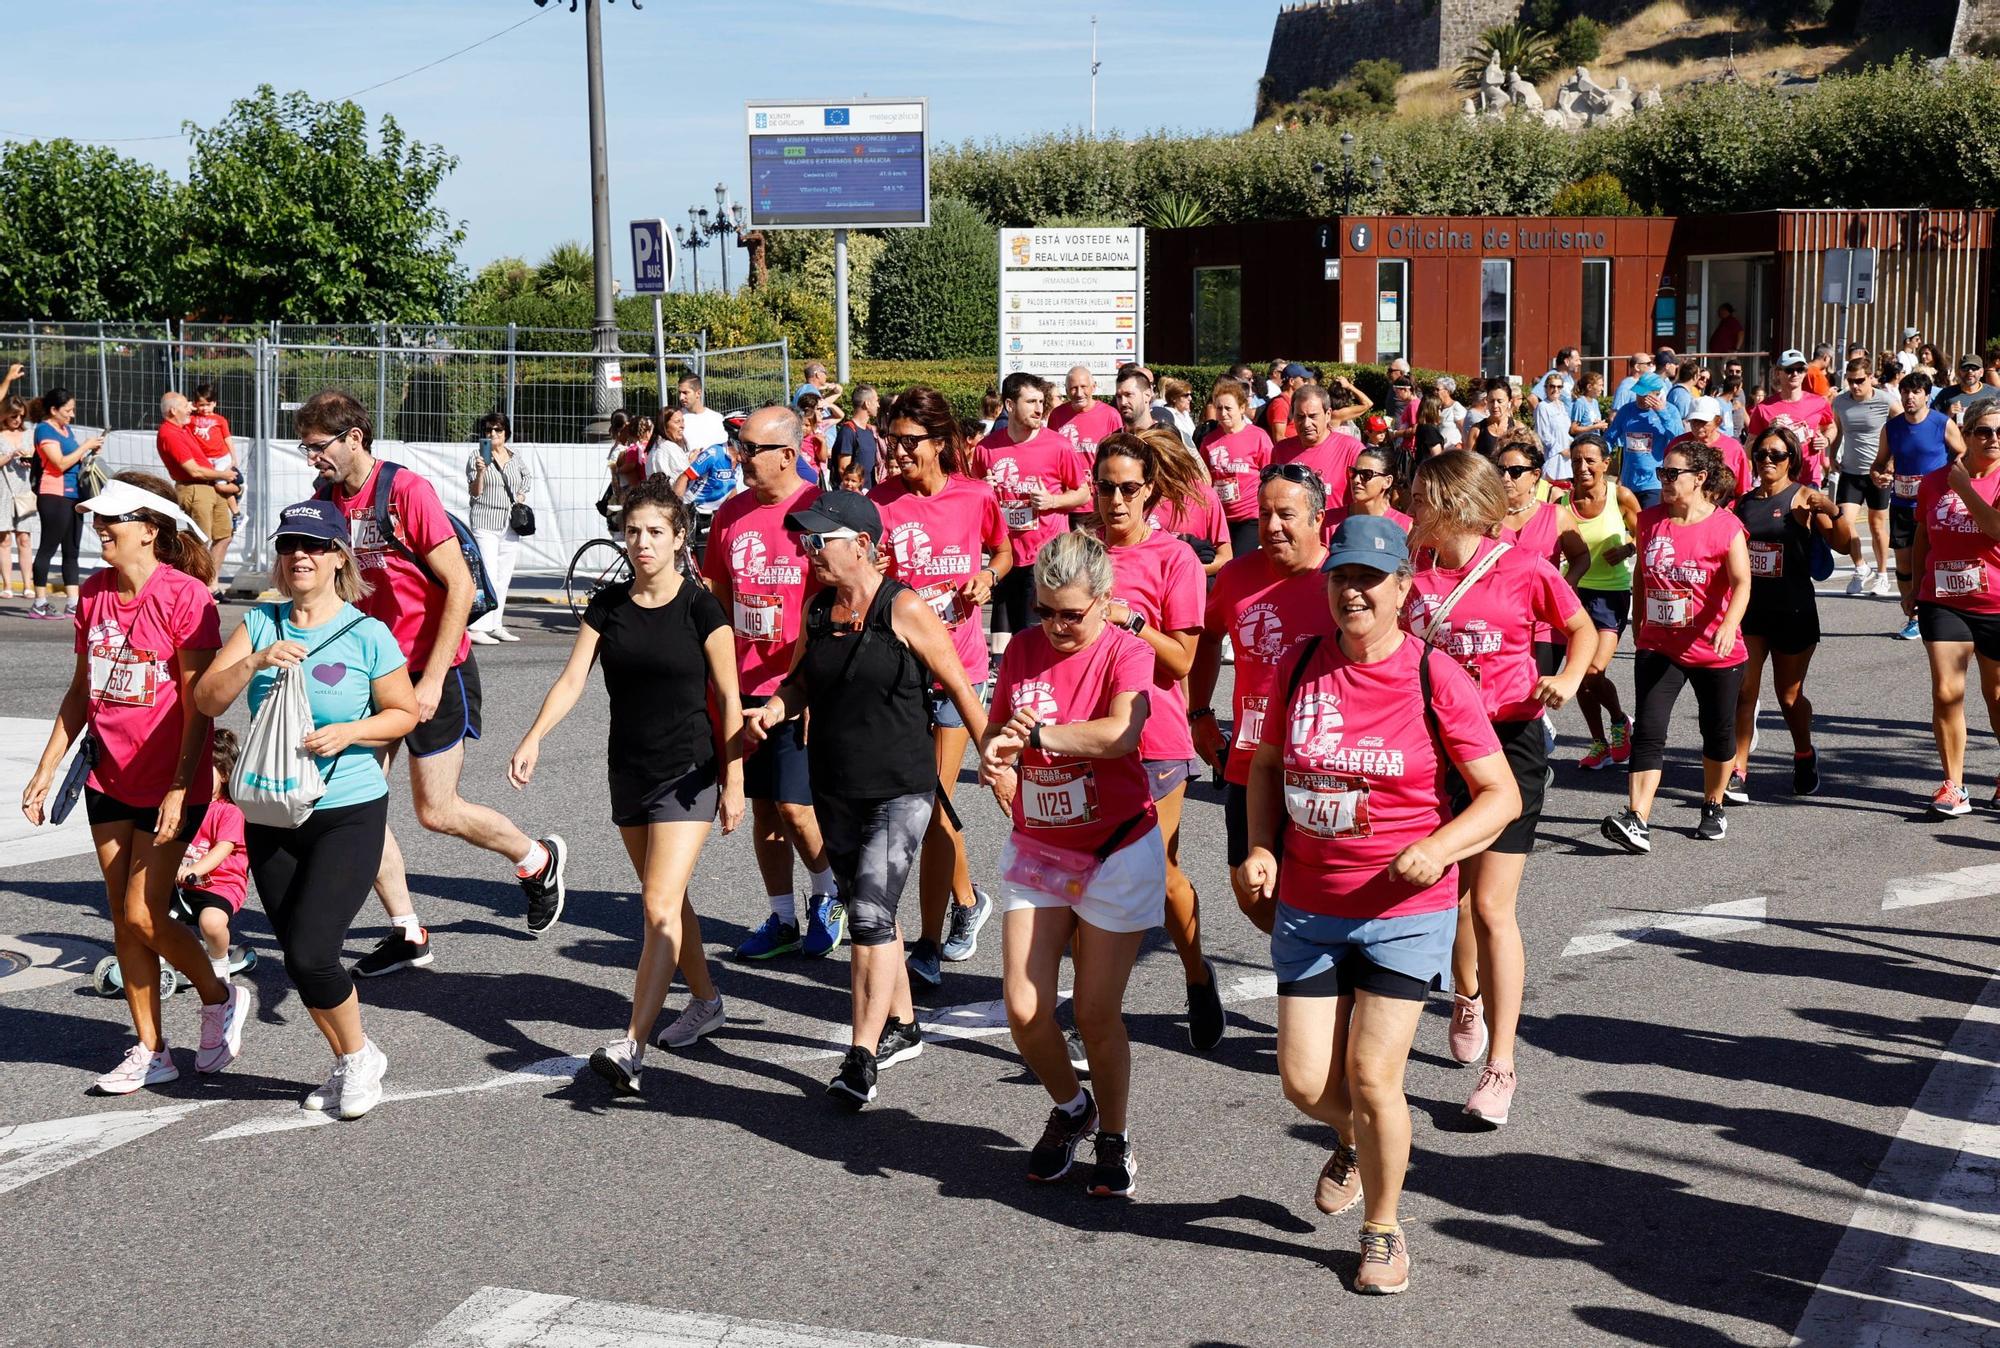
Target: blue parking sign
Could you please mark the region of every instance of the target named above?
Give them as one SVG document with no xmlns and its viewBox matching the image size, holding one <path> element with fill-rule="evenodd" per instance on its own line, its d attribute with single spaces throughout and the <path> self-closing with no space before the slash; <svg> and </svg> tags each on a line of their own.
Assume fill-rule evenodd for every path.
<svg viewBox="0 0 2000 1348">
<path fill-rule="evenodd" d="M 633 271 L 633 293 L 645 295 L 663 295 L 671 289 L 675 259 L 675 249 L 672 236 L 663 219 L 634 220 L 630 224 Z"/>
</svg>

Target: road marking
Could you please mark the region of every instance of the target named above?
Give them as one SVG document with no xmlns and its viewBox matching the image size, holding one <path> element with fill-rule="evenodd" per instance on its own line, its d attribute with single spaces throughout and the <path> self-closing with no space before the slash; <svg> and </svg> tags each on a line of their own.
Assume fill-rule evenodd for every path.
<svg viewBox="0 0 2000 1348">
<path fill-rule="evenodd" d="M 61 825 L 31 826 L 17 806 L 39 760 L 50 730 L 51 718 L 0 717 L 0 858 L 0 869 L 15 868 L 92 852 L 92 842 L 83 811 L 78 809 Z M 59 785 L 67 768 L 67 758 L 56 776 Z"/>
<path fill-rule="evenodd" d="M 1713 936 L 1754 929 L 1765 924 L 1768 900 L 1762 896 L 1724 902 L 1689 911 L 1664 911 L 1644 912 L 1594 923 L 1599 930 L 1572 938 L 1562 953 L 1563 957 L 1601 953 L 1635 943 L 1664 941 L 1676 936 Z"/>
<path fill-rule="evenodd" d="M 41 941 L 19 936 L 0 935 L 0 969 L 18 960 L 26 965 L 12 973 L 0 975 L 0 995 L 14 994 L 60 983 L 75 977 L 88 976 L 107 953 L 102 947 L 68 937 L 45 937 Z"/>
<path fill-rule="evenodd" d="M 2000 998 L 2000 976 L 1988 982 L 1944 1050 L 1873 1177 L 1803 1314 L 1792 1343 L 1811 1347 L 1992 1344 L 2000 1327 L 1993 1288 L 2000 1284 L 2000 1223 L 1996 1223 L 1996 1171 L 2000 1171 Z"/>
<path fill-rule="evenodd" d="M 2000 864 L 1987 864 L 1948 872 L 1932 873 L 1890 882 L 1886 887 L 1881 907 L 1885 910 L 1928 905 L 1958 900 L 1987 897 L 2000 892 Z"/>
<path fill-rule="evenodd" d="M 138 1110 L 116 1111 L 36 1123 L 0 1126 L 0 1170 L 0 1193 L 9 1192 L 164 1128 L 192 1111 L 220 1102 L 194 1102 Z"/>
<path fill-rule="evenodd" d="M 548 1084 L 551 1080 L 572 1078 L 587 1064 L 587 1059 L 574 1056 L 562 1056 L 541 1060 L 521 1069 L 464 1086 L 410 1091 L 385 1091 L 380 1103 L 389 1103 L 489 1091 L 522 1084 Z M 231 1126 L 208 1136 L 205 1142 L 291 1131 L 322 1126 L 339 1121 L 335 1115 L 320 1111 L 311 1111 L 288 1105 L 275 1106 L 273 1113 Z"/>
<path fill-rule="evenodd" d="M 699 1313 L 644 1305 L 593 1301 L 505 1288 L 483 1287 L 416 1343 L 413 1348 L 643 1348 L 972 1348 L 963 1344 Z"/>
</svg>

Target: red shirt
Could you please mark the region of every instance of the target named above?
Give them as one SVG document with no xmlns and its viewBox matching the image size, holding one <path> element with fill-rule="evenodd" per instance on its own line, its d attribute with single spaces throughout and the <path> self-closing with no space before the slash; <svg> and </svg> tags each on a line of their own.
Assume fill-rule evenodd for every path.
<svg viewBox="0 0 2000 1348">
<path fill-rule="evenodd" d="M 1006 649 L 993 691 L 992 714 L 1004 720 L 1023 707 L 1034 707 L 1042 724 L 1068 724 L 1097 720 L 1109 714 L 1112 701 L 1123 692 L 1152 693 L 1155 660 L 1152 649 L 1141 638 L 1106 623 L 1092 644 L 1072 653 L 1057 653 L 1038 624 L 1015 637 Z M 1061 758 L 1030 747 L 1019 758 L 1019 786 L 1012 809 L 1015 828 L 1039 840 L 1087 854 L 1104 845 L 1124 821 L 1138 815 L 1145 823 L 1126 832 L 1127 843 L 1145 835 L 1156 816 L 1144 767 L 1137 752 L 1113 759 Z"/>
<path fill-rule="evenodd" d="M 81 585 L 75 616 L 75 651 L 87 654 L 90 692 L 89 723 L 100 751 L 87 785 L 130 807 L 155 808 L 171 787 L 180 752 L 184 718 L 177 678 L 178 651 L 219 649 L 221 642 L 217 606 L 202 582 L 174 568 L 160 564 L 129 602 L 119 599 L 113 571 L 100 570 Z M 212 758 L 206 742 L 184 800 L 189 811 L 202 810 L 213 795 Z"/>
<path fill-rule="evenodd" d="M 1335 431 L 1313 446 L 1307 447 L 1294 435 L 1274 445 L 1270 463 L 1277 464 L 1299 462 L 1312 469 L 1322 478 L 1326 488 L 1329 514 L 1345 506 L 1349 484 L 1348 471 L 1365 448 L 1363 442 L 1352 435 Z"/>
<path fill-rule="evenodd" d="M 964 603 L 961 591 L 983 564 L 982 553 L 994 553 L 1008 537 L 998 498 L 988 484 L 954 473 L 947 474 L 945 488 L 933 497 L 914 492 L 898 477 L 877 486 L 870 495 L 882 517 L 890 575 L 914 589 L 952 631 L 953 641 L 968 679 L 976 686 L 989 678 L 990 663 L 977 608 Z"/>
<path fill-rule="evenodd" d="M 798 533 L 784 528 L 784 516 L 819 499 L 821 488 L 805 483 L 789 499 L 763 506 L 752 491 L 743 491 L 725 500 L 714 514 L 702 572 L 727 595 L 743 696 L 767 697 L 779 687 L 790 669 L 802 625 L 806 602 L 817 588 Z"/>
<path fill-rule="evenodd" d="M 212 465 L 213 460 L 232 453 L 230 426 L 226 418 L 216 413 L 193 413 L 188 425 L 201 445 L 205 455 Z"/>
<path fill-rule="evenodd" d="M 442 620 L 446 590 L 430 581 L 421 569 L 379 533 L 374 510 L 375 482 L 383 466 L 378 462 L 357 492 L 350 496 L 336 483 L 331 500 L 348 518 L 354 549 L 361 571 L 374 587 L 355 607 L 387 625 L 408 661 L 413 680 L 421 675 Z M 431 482 L 405 466 L 391 481 L 388 522 L 415 555 L 426 558 L 440 544 L 457 541 L 451 522 Z M 450 663 L 453 668 L 464 662 L 469 652 L 469 638 L 462 634 Z"/>
<path fill-rule="evenodd" d="M 1223 505 L 1227 519 L 1233 522 L 1256 517 L 1260 471 L 1272 458 L 1273 444 L 1261 426 L 1247 425 L 1235 433 L 1214 432 L 1202 443 L 1202 450 L 1209 463 L 1213 485 Z"/>
<path fill-rule="evenodd" d="M 1081 464 L 1080 481 L 1089 480 L 1094 465 L 1097 447 L 1102 440 L 1124 428 L 1122 419 L 1114 407 L 1101 401 L 1093 400 L 1089 406 L 1081 410 L 1067 402 L 1060 405 L 1050 415 L 1046 429 L 1069 440 Z"/>
<path fill-rule="evenodd" d="M 1924 476 L 1918 485 L 1917 518 L 1926 530 L 1927 554 L 1919 580 L 1918 598 L 1963 611 L 1983 614 L 2000 613 L 2000 543 L 1983 533 L 1951 485 L 1949 465 Z M 1979 498 L 1991 504 L 2000 492 L 2000 472 L 1971 479 Z"/>
<path fill-rule="evenodd" d="M 1735 512 L 1718 508 L 1698 524 L 1673 523 L 1662 505 L 1640 512 L 1634 617 L 1636 647 L 1661 652 L 1682 666 L 1724 668 L 1743 663 L 1748 658 L 1740 636 L 1728 658 L 1719 656 L 1711 643 L 1732 598 L 1725 563 L 1733 541 L 1747 532 Z"/>
<path fill-rule="evenodd" d="M 1737 482 L 1735 497 L 1740 498 L 1755 487 L 1756 481 L 1749 458 L 1741 442 L 1727 435 L 1719 435 L 1713 447 Z M 1697 442 L 1692 434 L 1683 434 L 1669 443 L 1669 451 Z"/>
<path fill-rule="evenodd" d="M 1430 835 L 1450 817 L 1444 771 L 1423 707 L 1417 661 L 1427 648 L 1418 640 L 1404 640 L 1388 658 L 1365 666 L 1349 660 L 1333 636 L 1317 642 L 1284 722 L 1281 783 L 1286 813 L 1277 895 L 1282 902 L 1305 912 L 1349 918 L 1376 918 L 1446 911 L 1457 904 L 1456 867 L 1448 867 L 1435 884 L 1419 890 L 1393 877 L 1389 868 L 1403 848 Z M 1447 754 L 1459 764 L 1501 752 L 1476 687 L 1455 662 L 1431 652 L 1429 668 L 1435 714 Z M 1274 691 L 1290 684 L 1296 652 L 1276 671 Z"/>
<path fill-rule="evenodd" d="M 1816 487 L 1822 479 L 1830 430 L 1837 423 L 1827 398 L 1803 391 L 1797 400 L 1786 403 L 1770 397 L 1749 412 L 1745 428 L 1745 440 L 1752 445 L 1763 431 L 1774 425 L 1790 429 L 1801 445 L 1806 460 L 1801 480 Z"/>
<path fill-rule="evenodd" d="M 1016 444 L 1005 428 L 994 431 L 972 449 L 970 476 L 986 481 L 995 491 L 1012 541 L 1015 566 L 1030 566 L 1043 544 L 1068 529 L 1069 511 L 1038 513 L 1030 499 L 1033 493 L 1064 494 L 1085 484 L 1080 456 L 1067 438 L 1045 429 Z"/>
<path fill-rule="evenodd" d="M 1253 752 L 1261 740 L 1276 670 L 1301 640 L 1315 634 L 1330 642 L 1334 632 L 1325 576 L 1316 567 L 1295 575 L 1281 575 L 1271 566 L 1262 548 L 1227 563 L 1216 575 L 1207 603 L 1204 631 L 1214 637 L 1228 637 L 1234 644 L 1233 716 L 1234 738 L 1226 763 L 1225 780 L 1247 787 Z"/>
<path fill-rule="evenodd" d="M 217 798 L 210 802 L 200 826 L 185 852 L 183 866 L 187 867 L 201 860 L 221 842 L 233 844 L 232 852 L 200 881 L 198 888 L 227 902 L 232 912 L 240 911 L 247 895 L 248 875 L 244 816 L 238 807 L 226 799 Z"/>
<path fill-rule="evenodd" d="M 1540 717 L 1543 708 L 1531 696 L 1539 676 L 1533 652 L 1534 626 L 1563 627 L 1582 607 L 1575 593 L 1547 561 L 1512 546 L 1462 597 L 1442 625 L 1434 625 L 1431 616 L 1477 563 L 1499 544 L 1483 540 L 1462 567 L 1439 567 L 1427 549 L 1415 574 L 1403 615 L 1404 628 L 1429 641 L 1465 669 L 1477 685 L 1486 714 L 1494 721 L 1525 721 Z"/>
<path fill-rule="evenodd" d="M 177 483 L 188 483 L 193 481 L 185 466 L 191 464 L 206 469 L 212 467 L 212 462 L 190 426 L 166 421 L 159 426 L 156 443 L 158 454 L 170 478 Z"/>
<path fill-rule="evenodd" d="M 1289 423 L 1291 422 L 1292 396 L 1286 393 L 1279 393 L 1266 404 L 1266 418 L 1265 425 L 1268 433 L 1275 439 L 1292 435 Z"/>
<path fill-rule="evenodd" d="M 1107 549 L 1114 576 L 1113 598 L 1143 616 L 1148 626 L 1169 633 L 1194 632 L 1202 627 L 1206 585 L 1205 572 L 1194 551 L 1169 532 L 1155 530 L 1141 543 Z M 1143 728 L 1139 749 L 1142 760 L 1150 761 L 1193 760 L 1195 753 L 1187 718 L 1186 694 L 1182 680 L 1159 669 L 1156 658 L 1152 684 L 1151 713 Z"/>
</svg>

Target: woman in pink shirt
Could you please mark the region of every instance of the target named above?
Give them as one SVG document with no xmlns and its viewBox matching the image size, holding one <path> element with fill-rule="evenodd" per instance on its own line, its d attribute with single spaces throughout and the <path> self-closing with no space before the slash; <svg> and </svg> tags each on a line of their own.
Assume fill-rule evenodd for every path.
<svg viewBox="0 0 2000 1348">
<path fill-rule="evenodd" d="M 80 734 L 88 737 L 77 751 L 93 756 L 83 798 L 107 892 L 121 975 L 138 1042 L 95 1085 L 104 1094 L 125 1094 L 178 1078 L 160 1017 L 160 965 L 162 958 L 195 986 L 203 1003 L 198 1071 L 218 1072 L 237 1056 L 249 1009 L 250 992 L 217 976 L 195 934 L 168 915 L 182 856 L 202 822 L 213 790 L 209 718 L 196 712 L 191 691 L 221 643 L 216 605 L 207 588 L 215 569 L 206 541 L 174 500 L 171 484 L 153 475 L 126 471 L 77 509 L 91 517 L 106 565 L 82 586 L 76 605 L 76 668 L 54 726 L 22 801 L 29 823 L 39 825 L 66 749 Z"/>
<path fill-rule="evenodd" d="M 1230 380 L 1218 380 L 1210 395 L 1218 427 L 1200 444 L 1228 522 L 1233 555 L 1241 556 L 1256 548 L 1257 492 L 1259 473 L 1271 460 L 1274 445 L 1266 432 L 1249 421 L 1248 394 L 1243 385 Z"/>
<path fill-rule="evenodd" d="M 1397 470 L 1400 457 L 1386 447 L 1372 446 L 1360 452 L 1349 467 L 1345 517 L 1367 516 L 1387 518 L 1407 533 L 1412 525 L 1411 516 L 1395 508 L 1393 502 L 1399 485 Z M 1329 538 L 1337 522 L 1329 512 Z"/>
<path fill-rule="evenodd" d="M 1179 501 L 1163 493 L 1147 520 L 1155 528 L 1177 536 L 1195 552 L 1207 576 L 1213 579 L 1234 555 L 1229 538 L 1228 524 L 1222 505 L 1209 480 L 1207 466 L 1170 429 L 1154 426 L 1134 434 L 1152 448 L 1161 465 L 1174 465 L 1170 474 L 1188 484 L 1188 495 Z"/>
<path fill-rule="evenodd" d="M 1166 852 L 1166 925 L 1185 968 L 1190 1046 L 1205 1053 L 1221 1042 L 1225 1021 L 1213 965 L 1203 955 L 1197 893 L 1179 863 L 1180 826 L 1188 783 L 1196 768 L 1184 686 L 1202 629 L 1206 584 L 1197 555 L 1179 539 L 1149 524 L 1149 514 L 1164 500 L 1187 500 L 1199 482 L 1184 475 L 1190 465 L 1184 458 L 1163 458 L 1143 437 L 1120 431 L 1099 442 L 1093 470 L 1097 525 L 1114 569 L 1114 594 L 1107 615 L 1110 622 L 1141 638 L 1153 651 L 1155 664 L 1150 713 L 1139 747 Z"/>
<path fill-rule="evenodd" d="M 1727 834 L 1723 798 L 1735 752 L 1734 716 L 1747 655 L 1739 632 L 1750 601 L 1751 572 L 1745 527 L 1734 512 L 1717 506 L 1734 498 L 1737 486 L 1713 447 L 1688 441 L 1669 448 L 1659 469 L 1661 504 L 1640 512 L 1634 610 L 1636 641 L 1634 671 L 1637 708 L 1632 729 L 1628 808 L 1601 821 L 1604 837 L 1635 854 L 1651 851 L 1649 818 L 1662 773 L 1665 743 L 1673 706 L 1683 686 L 1695 688 L 1702 741 L 1704 802 L 1695 836 L 1718 841 Z"/>
<path fill-rule="evenodd" d="M 1127 982 L 1146 932 L 1163 922 L 1166 856 L 1139 749 L 1155 686 L 1156 653 L 1143 639 L 1109 622 L 1115 572 L 1102 544 L 1086 532 L 1059 535 L 1041 550 L 1035 566 L 1037 626 L 1010 643 L 994 685 L 991 717 L 981 741 L 981 777 L 1014 820 L 1002 856 L 1004 994 L 1013 1038 L 1024 1060 L 1056 1102 L 1029 1162 L 1029 1179 L 1049 1183 L 1068 1173 L 1077 1146 L 1095 1129 L 1096 1160 L 1086 1186 L 1095 1197 L 1131 1197 L 1135 1174 L 1127 1131 L 1131 1059 L 1122 1008 Z M 1055 1016 L 1060 959 L 1075 944 L 1074 1010 L 1098 1099 L 1081 1087 Z"/>
<path fill-rule="evenodd" d="M 1271 949 L 1279 996 L 1277 1062 L 1286 1097 L 1303 1112 L 1338 1131 L 1338 1140 L 1316 1183 L 1315 1203 L 1329 1215 L 1366 1203 L 1355 1291 L 1393 1294 L 1407 1287 L 1409 1257 L 1396 1216 L 1412 1138 L 1403 1074 L 1428 990 L 1447 982 L 1457 921 L 1457 864 L 1485 850 L 1520 811 L 1520 796 L 1475 684 L 1458 664 L 1408 636 L 1398 622 L 1411 590 L 1410 559 L 1404 532 L 1379 518 L 1349 517 L 1336 530 L 1324 567 L 1335 638 L 1310 638 L 1293 647 L 1278 670 L 1273 702 L 1288 711 L 1259 744 L 1250 769 L 1247 810 L 1250 849 L 1238 873 L 1245 891 L 1277 902 Z M 1466 808 L 1453 815 L 1445 776 L 1455 767 L 1471 796 Z"/>
</svg>

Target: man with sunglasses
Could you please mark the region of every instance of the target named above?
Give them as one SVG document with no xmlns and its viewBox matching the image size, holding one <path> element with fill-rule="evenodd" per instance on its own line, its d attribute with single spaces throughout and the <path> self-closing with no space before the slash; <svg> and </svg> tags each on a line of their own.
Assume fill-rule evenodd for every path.
<svg viewBox="0 0 2000 1348">
<path fill-rule="evenodd" d="M 1014 634 L 1029 627 L 1027 609 L 1032 592 L 1032 561 L 1046 541 L 1069 529 L 1068 513 L 1090 505 L 1091 497 L 1084 478 L 1094 460 L 1097 440 L 1093 434 L 1087 459 L 1082 448 L 1084 432 L 1108 434 L 1101 418 L 1080 414 L 1073 401 L 1064 405 L 1063 434 L 1047 416 L 1048 385 L 1033 373 L 1015 372 L 1004 379 L 1001 391 L 1005 420 L 971 450 L 971 475 L 990 484 L 998 498 L 1013 548 L 1014 566 L 993 588 L 990 648 L 996 664 Z M 1082 366 L 1069 372 L 1072 401 L 1079 392 L 1115 423 L 1116 415 L 1095 401 L 1091 374 Z"/>
<path fill-rule="evenodd" d="M 1274 465 L 1298 464 L 1315 472 L 1323 486 L 1326 507 L 1339 508 L 1346 502 L 1347 471 L 1364 448 L 1360 440 L 1348 432 L 1336 431 L 1331 397 L 1326 389 L 1316 384 L 1304 384 L 1293 392 L 1291 416 L 1295 434 L 1275 444 L 1270 462 Z"/>
<path fill-rule="evenodd" d="M 1839 425 L 1827 400 L 1804 389 L 1804 381 L 1809 363 L 1801 350 L 1789 349 L 1782 352 L 1770 375 L 1771 395 L 1753 409 L 1746 420 L 1744 439 L 1752 444 L 1766 429 L 1776 425 L 1791 430 L 1800 445 L 1804 460 L 1800 480 L 1816 488 L 1822 483 L 1826 466 L 1839 441 Z"/>
<path fill-rule="evenodd" d="M 1932 406 L 1957 422 L 1962 422 L 1964 410 L 1974 401 L 1991 396 L 1993 391 L 1984 383 L 1984 365 L 1978 356 L 1969 353 L 1960 357 L 1957 367 L 1957 384 L 1939 389 L 1933 396 Z"/>
<path fill-rule="evenodd" d="M 1872 472 L 1887 421 L 1900 411 L 1899 403 L 1876 385 L 1873 369 L 1865 355 L 1849 359 L 1844 370 L 1844 388 L 1830 402 L 1840 426 L 1840 451 L 1836 501 L 1852 535 L 1849 554 L 1855 570 L 1846 591 L 1849 596 L 1873 595 L 1892 598 L 1896 593 L 1889 533 L 1891 488 L 1873 479 Z M 1872 569 L 1863 564 L 1861 517 L 1865 511 L 1876 563 Z"/>
<path fill-rule="evenodd" d="M 388 537 L 380 527 L 375 503 L 378 473 L 389 471 L 372 456 L 372 422 L 365 407 L 347 393 L 327 389 L 310 398 L 294 415 L 300 449 L 319 476 L 319 493 L 347 517 L 360 572 L 373 588 L 356 606 L 388 627 L 408 661 L 417 701 L 418 725 L 398 743 L 408 748 L 412 797 L 418 822 L 429 831 L 451 836 L 509 859 L 527 900 L 527 930 L 539 937 L 558 921 L 566 901 L 566 846 L 558 834 L 533 840 L 496 809 L 466 801 L 459 794 L 466 740 L 481 737 L 482 687 L 466 633 L 475 584 L 454 528 L 432 484 L 415 471 L 395 471 L 388 487 Z M 374 888 L 392 922 L 391 934 L 351 969 L 356 976 L 377 976 L 433 962 L 429 933 L 414 913 L 402 855 L 392 830 L 387 836 Z M 385 772 L 393 765 L 397 744 L 379 751 Z"/>
<path fill-rule="evenodd" d="M 1638 352 L 1628 358 L 1628 374 L 1615 388 L 1612 401 L 1612 411 L 1616 413 L 1637 397 L 1636 386 L 1641 379 L 1654 372 L 1654 356 L 1647 352 Z M 1662 389 L 1666 385 L 1662 379 Z"/>
</svg>

